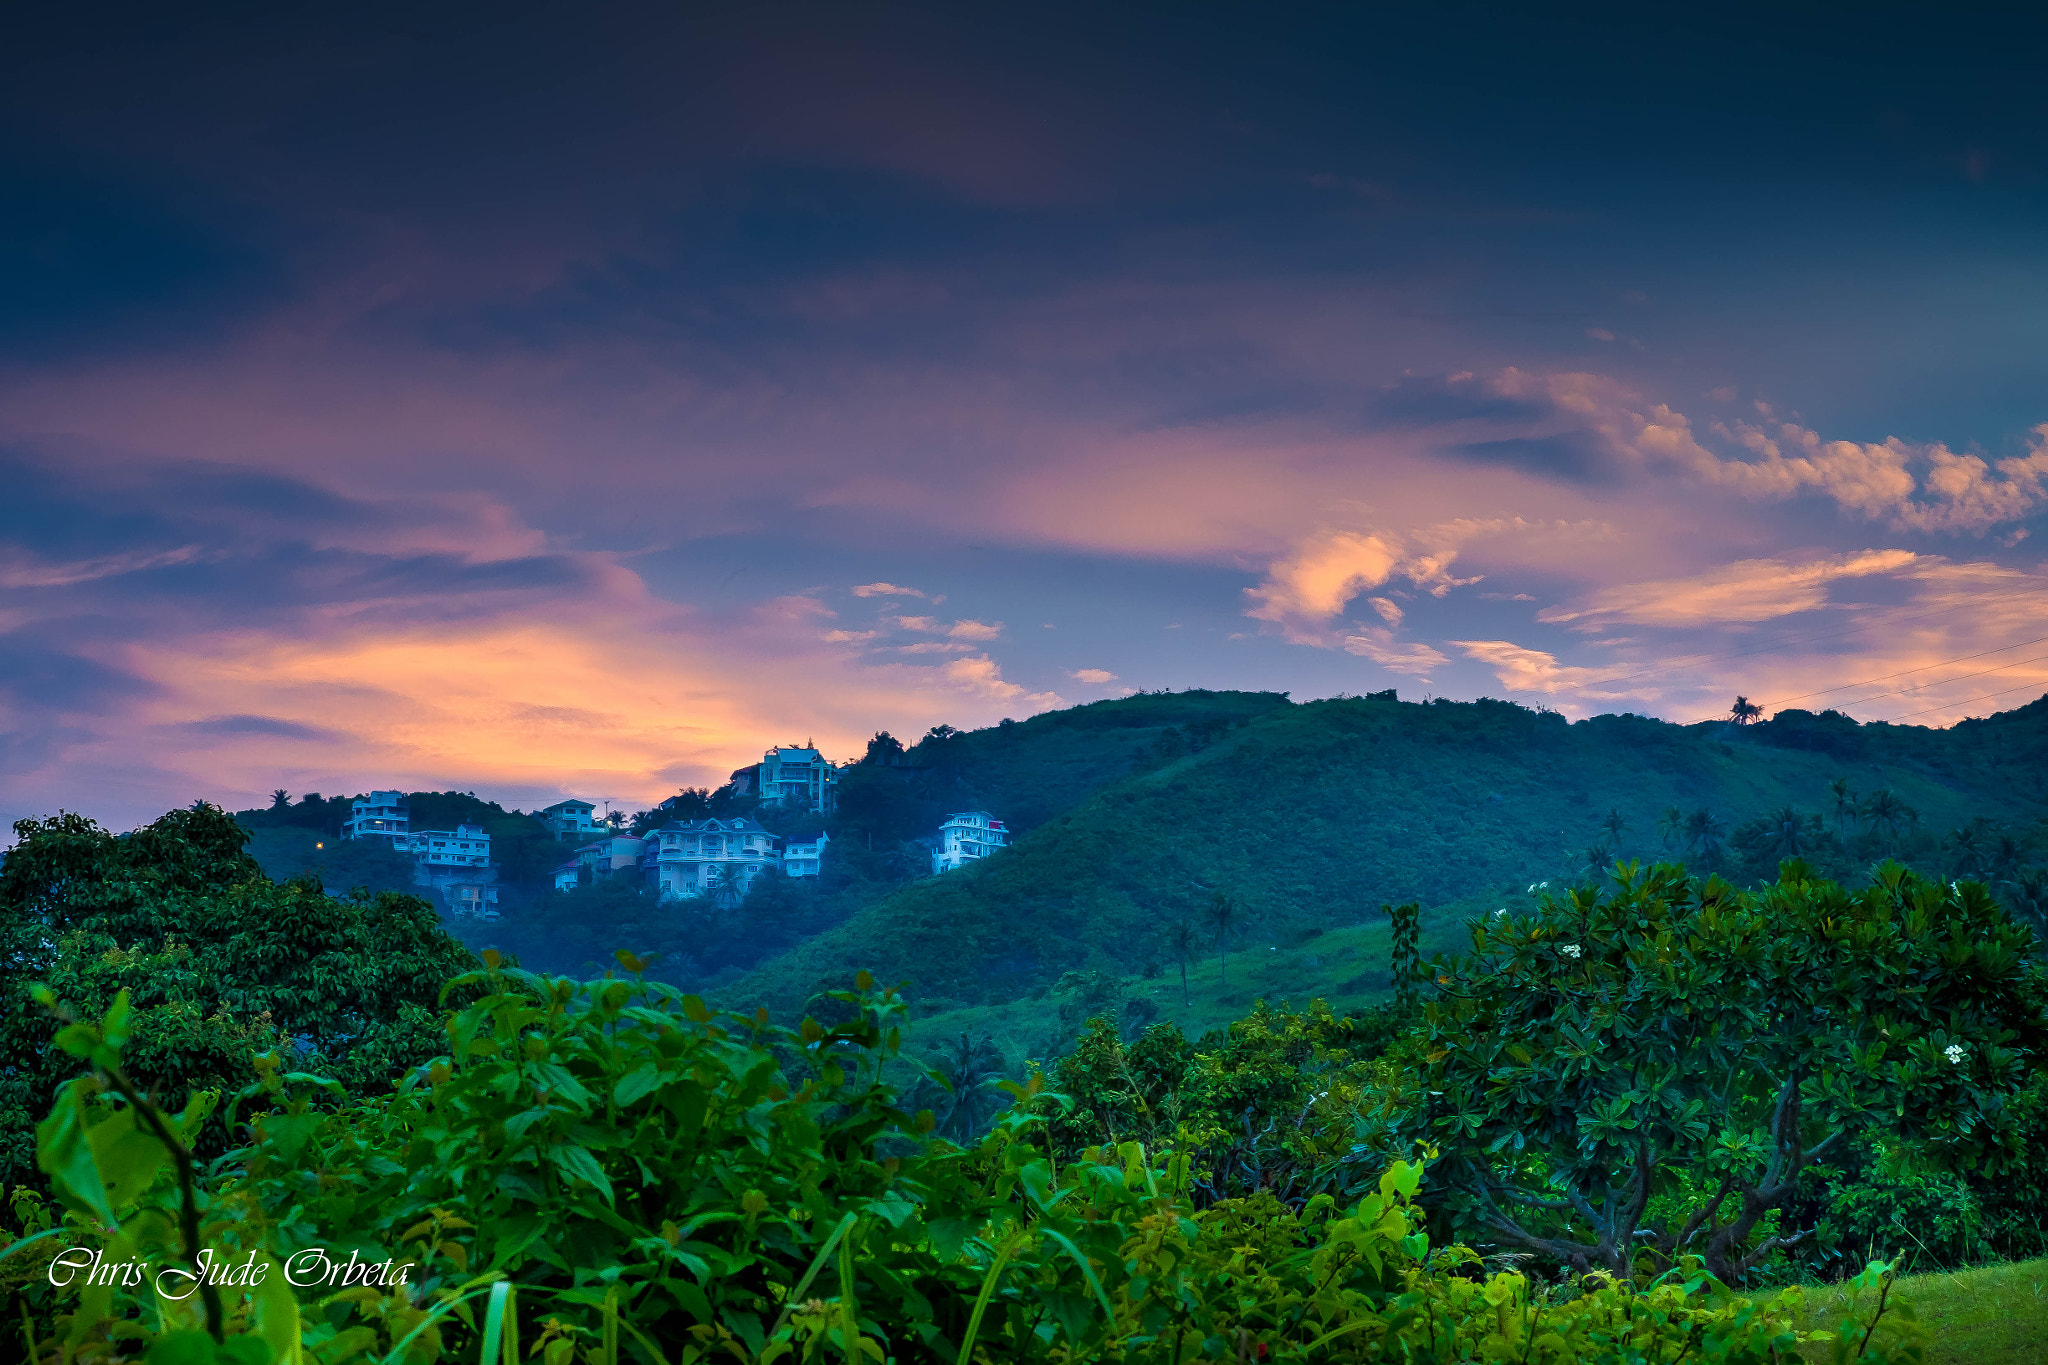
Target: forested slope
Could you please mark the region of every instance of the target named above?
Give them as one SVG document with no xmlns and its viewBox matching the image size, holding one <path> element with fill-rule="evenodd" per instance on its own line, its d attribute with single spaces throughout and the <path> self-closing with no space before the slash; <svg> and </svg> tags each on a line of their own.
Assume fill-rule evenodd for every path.
<svg viewBox="0 0 2048 1365">
<path fill-rule="evenodd" d="M 790 1010 L 860 966 L 889 981 L 908 979 L 928 1007 L 1018 998 L 1081 968 L 1128 972 L 1167 955 L 1161 940 L 1176 919 L 1201 925 L 1214 891 L 1232 897 L 1249 944 L 1359 920 L 1390 900 L 1438 904 L 1585 873 L 1590 849 L 1603 859 L 1686 856 L 1736 877 L 1768 874 L 1782 849 L 1764 842 L 1762 816 L 1794 812 L 1803 855 L 1847 878 L 1886 853 L 1938 864 L 1945 832 L 1958 827 L 2025 834 L 2041 811 L 2048 752 L 2048 701 L 1946 731 L 1875 725 L 1795 711 L 1742 730 L 1720 724 L 1681 726 L 1629 715 L 1579 721 L 1496 701 L 1401 703 L 1384 696 L 1269 707 L 1200 750 L 1108 787 L 1049 819 L 990 862 L 908 885 L 736 981 L 721 997 Z M 1829 785 L 1840 779 L 1861 800 L 1889 791 L 1899 813 L 1889 824 L 1861 817 Z M 1710 817 L 1695 838 L 1660 817 L 1671 809 Z M 1610 810 L 1622 817 L 1618 837 L 1606 823 Z"/>
</svg>

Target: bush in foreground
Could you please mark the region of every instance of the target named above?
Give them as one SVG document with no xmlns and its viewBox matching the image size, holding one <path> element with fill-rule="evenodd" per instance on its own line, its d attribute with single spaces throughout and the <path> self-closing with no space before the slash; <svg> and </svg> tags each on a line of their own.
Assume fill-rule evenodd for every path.
<svg viewBox="0 0 2048 1365">
<path fill-rule="evenodd" d="M 1356 1204 L 1318 1196 L 1293 1209 L 1267 1196 L 1195 1206 L 1186 1157 L 1153 1162 L 1138 1143 L 1089 1149 L 1074 1163 L 1049 1157 L 1044 1125 L 1059 1099 L 1027 1085 L 993 1133 L 970 1149 L 929 1137 L 930 1116 L 905 1114 L 879 1076 L 898 1046 L 902 1000 L 862 978 L 837 1026 L 772 1027 L 763 1016 L 715 1016 L 694 997 L 639 981 L 567 982 L 504 969 L 495 963 L 449 985 L 480 996 L 447 1020 L 448 1053 L 382 1096 L 334 1100 L 334 1084 L 259 1057 L 257 1082 L 228 1105 L 248 1144 L 204 1168 L 190 1161 L 189 1139 L 218 1096 L 196 1095 L 182 1116 L 160 1116 L 122 1069 L 133 1021 L 125 995 L 98 1022 L 69 1024 L 57 1041 L 92 1072 L 68 1084 L 38 1131 L 38 1158 L 63 1204 L 62 1221 L 7 1252 L 34 1262 L 65 1246 L 123 1265 L 248 1267 L 230 1282 L 161 1295 L 123 1283 L 22 1286 L 38 1357 L 252 1362 L 601 1361 L 989 1361 L 1612 1362 L 1701 1358 L 1741 1365 L 1783 1361 L 1799 1347 L 1797 1289 L 1760 1302 L 1734 1296 L 1692 1260 L 1643 1291 L 1596 1273 L 1558 1302 L 1512 1272 L 1481 1277 L 1464 1247 L 1430 1248 L 1413 1204 L 1424 1168 L 1397 1159 Z M 1919 1358 L 1895 1304 L 1869 1305 L 1835 1358 L 1875 1364 Z M 1865 1278 L 1884 1294 L 1889 1268 L 1873 1265 Z"/>
</svg>

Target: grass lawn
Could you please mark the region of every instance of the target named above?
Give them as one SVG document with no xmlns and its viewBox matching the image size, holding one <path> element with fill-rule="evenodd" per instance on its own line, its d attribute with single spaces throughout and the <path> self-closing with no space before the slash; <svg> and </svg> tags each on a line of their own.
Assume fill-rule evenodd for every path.
<svg viewBox="0 0 2048 1365">
<path fill-rule="evenodd" d="M 2041 1365 L 2048 1360 L 2048 1258 L 2006 1265 L 1904 1276 L 1893 1287 L 1893 1298 L 1907 1301 L 1924 1329 L 1925 1365 Z M 1801 1330 L 1833 1330 L 1847 1309 L 1848 1295 L 1844 1286 L 1830 1285 L 1807 1288 L 1808 1313 Z M 1818 1364 L 1832 1359 L 1828 1343 L 1813 1343 L 1804 1348 L 1805 1359 Z M 1874 1291 L 1864 1293 L 1862 1307 L 1865 1318 L 1874 1300 Z"/>
</svg>

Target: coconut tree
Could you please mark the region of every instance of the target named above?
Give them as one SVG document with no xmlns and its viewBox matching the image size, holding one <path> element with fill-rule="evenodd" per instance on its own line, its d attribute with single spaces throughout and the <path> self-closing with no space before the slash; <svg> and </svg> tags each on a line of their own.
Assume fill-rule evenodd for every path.
<svg viewBox="0 0 2048 1365">
<path fill-rule="evenodd" d="M 1917 812 L 1893 791 L 1887 788 L 1873 793 L 1860 804 L 1859 816 L 1872 832 L 1882 829 L 1887 832 L 1886 849 L 1888 854 L 1895 853 L 1901 830 L 1918 821 Z"/>
<path fill-rule="evenodd" d="M 1215 933 L 1219 956 L 1219 979 L 1221 987 L 1227 990 L 1227 947 L 1230 936 L 1242 927 L 1242 912 L 1236 902 L 1219 890 L 1212 893 L 1207 912 L 1207 919 Z"/>
<path fill-rule="evenodd" d="M 1725 822 L 1713 815 L 1707 807 L 1699 807 L 1686 816 L 1684 826 L 1685 848 L 1689 851 L 1697 846 L 1702 857 L 1710 862 L 1718 856 L 1720 839 L 1725 832 Z"/>
<path fill-rule="evenodd" d="M 283 789 L 275 789 L 271 795 L 271 804 L 270 809 L 275 810 L 287 809 L 290 804 L 290 797 L 288 792 Z"/>
<path fill-rule="evenodd" d="M 1844 835 L 1847 823 L 1857 817 L 1858 808 L 1857 796 L 1846 777 L 1839 777 L 1830 782 L 1828 789 L 1831 797 L 1837 835 Z"/>
<path fill-rule="evenodd" d="M 1763 707 L 1748 700 L 1745 696 L 1737 695 L 1731 708 L 1730 719 L 1738 726 L 1748 725 L 1762 719 Z"/>
<path fill-rule="evenodd" d="M 1626 819 L 1616 806 L 1610 809 L 1601 821 L 1601 827 L 1608 837 L 1609 845 L 1619 848 L 1622 835 L 1626 825 Z"/>
<path fill-rule="evenodd" d="M 1657 826 L 1662 846 L 1667 850 L 1671 848 L 1673 841 L 1685 830 L 1685 816 L 1682 810 L 1675 805 L 1666 807 L 1660 814 L 1657 821 Z"/>
<path fill-rule="evenodd" d="M 1188 973 L 1190 962 L 1196 955 L 1198 942 L 1197 930 L 1183 917 L 1170 926 L 1166 933 L 1166 945 L 1178 964 L 1183 990 L 1184 1006 L 1191 1006 Z"/>
</svg>

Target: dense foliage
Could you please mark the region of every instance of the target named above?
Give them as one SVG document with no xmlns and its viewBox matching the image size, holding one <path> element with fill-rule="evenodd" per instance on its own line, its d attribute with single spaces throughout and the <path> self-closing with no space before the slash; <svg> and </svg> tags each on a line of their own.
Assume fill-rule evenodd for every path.
<svg viewBox="0 0 2048 1365">
<path fill-rule="evenodd" d="M 1293 1207 L 1268 1196 L 1199 1204 L 1188 1157 L 1154 1161 L 1139 1142 L 1088 1148 L 1077 1161 L 1057 1161 L 1043 1141 L 1055 1097 L 1020 1086 L 1012 1114 L 972 1148 L 921 1136 L 931 1119 L 904 1113 L 878 1079 L 903 1022 L 900 997 L 860 984 L 841 998 L 847 1022 L 780 1030 L 757 1017 L 715 1016 L 695 998 L 643 982 L 546 980 L 493 964 L 457 987 L 482 993 L 447 1021 L 448 1054 L 386 1095 L 323 1108 L 331 1083 L 259 1057 L 256 1084 L 236 1098 L 248 1145 L 208 1170 L 191 1165 L 184 1148 L 213 1095 L 197 1097 L 182 1117 L 158 1116 L 124 1073 L 123 1052 L 137 1019 L 123 995 L 100 1021 L 67 1026 L 58 1042 L 93 1071 L 67 1086 L 37 1136 L 63 1215 L 7 1257 L 47 1269 L 62 1245 L 101 1253 L 101 1264 L 172 1267 L 169 1295 L 122 1281 L 52 1288 L 45 1276 L 16 1278 L 41 1360 L 148 1349 L 151 1361 L 520 1362 L 860 1361 L 1419 1362 L 1513 1359 L 1559 1364 L 1701 1357 L 1734 1365 L 1778 1365 L 1796 1346 L 1797 1289 L 1761 1302 L 1733 1296 L 1695 1265 L 1643 1288 L 1599 1276 L 1552 1296 L 1515 1272 L 1480 1274 L 1464 1247 L 1432 1248 L 1415 1223 L 1422 1166 L 1398 1160 L 1355 1202 L 1319 1196 Z M 1845 1325 L 1838 1361 L 1917 1361 L 1910 1324 L 1889 1304 Z M 185 1288 L 207 1263 L 248 1268 L 196 1293 Z M 1867 1281 L 1888 1288 L 1888 1268 L 1873 1265 Z"/>
<path fill-rule="evenodd" d="M 2048 1056 L 2048 986 L 2031 929 L 2015 923 L 1979 884 L 1934 882 L 1887 863 L 1867 890 L 1851 893 L 1791 860 L 1776 884 L 1751 893 L 1668 866 L 1617 869 L 1613 887 L 1547 898 L 1535 914 L 1473 925 L 1471 954 L 1434 963 L 1436 992 L 1423 1011 L 1424 1055 L 1410 1095 L 1389 1095 L 1379 1139 L 1409 1135 L 1440 1145 L 1462 1208 L 1501 1238 L 1577 1266 L 1627 1272 L 1645 1246 L 1664 1264 L 1696 1250 L 1716 1275 L 1734 1282 L 1776 1250 L 1828 1232 L 1824 1224 L 1761 1236 L 1760 1225 L 1793 1202 L 1804 1174 L 1832 1150 L 1883 1137 L 1909 1145 L 1923 1169 L 2005 1176 L 2032 1172 L 2031 1117 L 2020 1099 Z"/>
<path fill-rule="evenodd" d="M 125 990 L 139 1007 L 127 1063 L 140 1084 L 171 1107 L 182 1107 L 189 1091 L 239 1088 L 253 1053 L 276 1049 L 296 1066 L 318 1067 L 365 1094 L 388 1086 L 403 1069 L 443 1049 L 436 1003 L 441 984 L 475 960 L 445 932 L 427 902 L 394 893 L 337 899 L 310 878 L 275 884 L 242 851 L 248 833 L 216 808 L 204 806 L 170 813 L 130 835 L 113 835 L 75 814 L 18 823 L 0 875 L 0 1081 L 0 1182 L 18 1183 L 33 1170 L 31 1128 L 75 1067 L 50 1047 L 54 1027 L 47 1015 L 24 1008 L 29 983 L 45 982 L 78 1008 L 97 1015 Z"/>
<path fill-rule="evenodd" d="M 1102 729 L 1095 742 L 1130 762 L 1125 778 L 1074 798 L 988 863 L 910 882 L 718 992 L 720 1000 L 800 1009 L 850 959 L 912 980 L 921 1007 L 937 1010 L 1035 995 L 1074 970 L 1129 974 L 1162 957 L 1162 942 L 1183 925 L 1204 954 L 1365 920 L 1380 903 L 1421 900 L 1437 907 L 1469 896 L 1517 893 L 1528 884 L 1596 881 L 1615 860 L 1678 857 L 1744 885 L 1771 878 L 1781 858 L 1796 856 L 1845 884 L 1889 856 L 1932 876 L 1984 878 L 2005 902 L 2048 918 L 2041 774 L 2048 771 L 2048 701 L 1941 732 L 1787 712 L 1760 724 L 1678 726 L 1639 716 L 1603 716 L 1577 723 L 1502 701 L 1402 703 L 1383 695 L 1270 706 L 1231 724 L 1201 729 L 1185 718 L 1141 746 L 1121 748 L 1122 730 Z M 1023 760 L 1038 726 L 1140 717 L 1179 696 L 1132 698 L 945 740 L 967 753 L 1008 743 Z M 1220 892 L 1238 911 L 1231 934 L 1215 932 L 1208 911 Z M 986 787 L 1041 815 L 1049 803 Z M 990 794 L 986 808 L 1007 816 L 1013 809 Z"/>
</svg>

